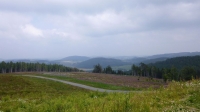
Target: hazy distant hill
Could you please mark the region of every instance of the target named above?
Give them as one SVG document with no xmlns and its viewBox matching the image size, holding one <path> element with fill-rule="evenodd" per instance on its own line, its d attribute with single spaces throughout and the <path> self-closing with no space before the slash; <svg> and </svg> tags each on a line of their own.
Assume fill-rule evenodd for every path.
<svg viewBox="0 0 200 112">
<path fill-rule="evenodd" d="M 147 64 L 152 63 L 154 63 L 160 61 L 165 61 L 167 59 L 176 57 L 189 56 L 193 56 L 200 55 L 200 52 L 183 52 L 179 53 L 175 53 L 161 54 L 155 55 L 144 57 L 136 57 L 131 59 L 127 59 L 124 61 L 129 62 L 136 64 L 138 64 L 142 62 Z"/>
<path fill-rule="evenodd" d="M 147 59 L 143 61 L 142 62 L 146 64 L 159 62 L 160 61 L 164 61 L 168 59 L 167 57 L 161 57 L 159 58 L 151 59 Z"/>
<path fill-rule="evenodd" d="M 16 62 L 20 62 L 33 63 L 37 63 L 38 61 L 38 63 L 53 64 L 59 64 L 71 67 L 74 67 L 77 62 L 81 62 L 89 59 L 91 58 L 84 56 L 71 56 L 58 60 L 49 60 L 35 59 L 19 59 L 5 60 L 7 62 L 11 62 L 9 61 Z"/>
<path fill-rule="evenodd" d="M 46 63 L 47 64 L 51 62 L 48 60 L 34 59 L 13 59 L 11 60 L 5 60 L 5 62 L 11 62 L 9 61 L 16 62 L 20 62 L 33 63 L 38 63 L 36 62 L 41 63 Z"/>
<path fill-rule="evenodd" d="M 186 56 L 182 57 L 179 57 L 168 59 L 165 61 L 157 62 L 153 64 L 150 64 L 159 68 L 171 68 L 173 66 L 179 69 L 180 69 L 186 66 L 189 66 L 198 68 L 200 71 L 200 56 Z"/>
<path fill-rule="evenodd" d="M 160 61 L 164 61 L 169 58 L 163 57 L 153 59 L 141 58 L 137 57 L 139 58 L 128 59 L 130 60 L 125 60 L 125 62 L 127 62 L 137 65 L 139 65 L 141 62 L 146 64 L 153 63 Z"/>
<path fill-rule="evenodd" d="M 93 68 L 94 66 L 95 65 L 99 63 L 103 68 L 104 68 L 109 65 L 112 66 L 120 66 L 129 64 L 129 63 L 121 61 L 121 60 L 109 58 L 93 58 L 88 60 L 87 60 L 77 64 L 76 67 L 79 68 Z"/>
<path fill-rule="evenodd" d="M 70 56 L 65 58 L 64 58 L 59 61 L 67 61 L 80 62 L 85 61 L 91 58 L 84 56 Z"/>
<path fill-rule="evenodd" d="M 134 63 L 137 64 L 135 63 L 140 63 L 149 59 L 142 57 L 137 57 L 135 58 L 123 60 L 126 62 Z"/>
<path fill-rule="evenodd" d="M 66 57 L 62 59 L 54 61 L 53 62 L 67 66 L 71 67 L 75 67 L 76 64 L 81 62 L 84 61 L 85 61 L 91 58 L 84 56 L 68 56 L 70 57 Z"/>
<path fill-rule="evenodd" d="M 110 58 L 122 60 L 127 60 L 135 58 L 138 58 L 135 56 L 119 56 L 115 57 L 110 57 Z"/>
<path fill-rule="evenodd" d="M 200 55 L 200 52 L 182 52 L 178 53 L 174 53 L 162 54 L 161 54 L 150 56 L 148 56 L 145 58 L 152 59 L 163 57 L 164 59 L 164 57 L 169 58 L 177 57 L 186 56 L 193 56 Z"/>
<path fill-rule="evenodd" d="M 117 66 L 121 66 L 124 68 L 131 68 L 129 67 L 133 64 L 139 65 L 138 64 L 142 62 L 146 64 L 159 62 L 160 61 L 164 61 L 170 58 L 185 56 L 193 56 L 200 55 L 200 52 L 183 52 L 181 53 L 172 53 L 155 55 L 151 56 L 143 57 L 125 56 L 122 56 L 110 58 L 92 58 L 84 56 L 71 56 L 58 60 L 37 59 L 21 59 L 5 60 L 3 61 L 10 62 L 10 61 L 17 62 L 35 63 L 37 63 L 35 62 L 50 64 L 60 64 L 71 67 L 86 68 L 93 68 L 93 66 L 99 63 L 100 64 L 104 67 L 109 66 L 107 65 L 113 66 L 117 68 L 119 67 Z M 1 62 L 1 58 L 0 60 Z M 117 58 L 119 59 L 116 59 Z"/>
</svg>

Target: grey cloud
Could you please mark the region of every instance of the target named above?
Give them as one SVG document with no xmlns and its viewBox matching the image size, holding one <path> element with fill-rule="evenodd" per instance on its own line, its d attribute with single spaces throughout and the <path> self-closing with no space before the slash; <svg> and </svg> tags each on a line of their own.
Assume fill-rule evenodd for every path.
<svg viewBox="0 0 200 112">
<path fill-rule="evenodd" d="M 47 56 L 56 57 L 63 57 L 76 54 L 77 55 L 137 55 L 146 55 L 169 52 L 194 51 L 200 50 L 196 47 L 200 44 L 199 36 L 200 24 L 200 1 L 196 0 L 126 0 L 125 1 L 119 0 L 98 0 L 94 1 L 88 0 L 47 0 L 38 1 L 20 0 L 13 1 L 5 0 L 0 0 L 0 40 L 1 38 L 0 52 L 5 52 L 0 58 L 10 57 L 14 56 L 11 51 L 15 48 L 9 48 L 10 45 L 17 46 L 15 49 L 19 52 L 14 52 L 15 56 L 22 57 L 25 52 L 29 53 L 23 56 L 26 57 L 43 57 Z M 38 52 L 38 54 L 32 53 L 34 52 Z"/>
<path fill-rule="evenodd" d="M 69 11 L 73 12 L 88 13 L 96 11 L 99 12 L 103 11 L 106 9 L 115 9 L 116 11 L 120 11 L 126 8 L 142 7 L 146 7 L 148 5 L 164 5 L 182 3 L 195 3 L 199 1 L 197 0 L 154 0 L 148 1 L 150 0 L 127 0 L 123 1 L 119 0 L 109 0 L 105 1 L 99 0 L 92 1 L 88 0 L 72 0 L 74 1 L 68 0 L 63 1 L 61 0 L 55 0 L 41 1 L 21 0 L 10 1 L 6 0 L 1 0 L 0 3 L 0 9 L 3 10 L 14 11 L 27 12 L 46 13 L 55 13 L 53 14 L 65 13 Z"/>
</svg>

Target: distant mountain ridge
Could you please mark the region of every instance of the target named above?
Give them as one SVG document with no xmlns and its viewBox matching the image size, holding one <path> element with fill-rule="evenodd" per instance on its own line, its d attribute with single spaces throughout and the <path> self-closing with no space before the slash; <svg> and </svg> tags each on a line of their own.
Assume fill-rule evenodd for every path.
<svg viewBox="0 0 200 112">
<path fill-rule="evenodd" d="M 130 59 L 125 60 L 126 62 L 130 62 L 134 64 L 138 64 L 141 63 L 141 62 L 146 64 L 153 63 L 160 61 L 164 61 L 170 58 L 178 57 L 187 56 L 193 56 L 200 55 L 200 52 L 182 52 L 178 53 L 173 53 L 161 54 L 149 56 L 143 57 L 137 57 Z"/>
<path fill-rule="evenodd" d="M 135 58 L 123 60 L 126 62 L 136 63 L 140 63 L 140 62 L 148 60 L 147 58 L 141 57 L 135 57 Z"/>
<path fill-rule="evenodd" d="M 174 53 L 160 54 L 156 55 L 148 56 L 145 58 L 152 59 L 163 57 L 170 58 L 176 57 L 187 56 L 193 56 L 200 55 L 200 52 L 181 52 L 179 53 Z"/>
</svg>

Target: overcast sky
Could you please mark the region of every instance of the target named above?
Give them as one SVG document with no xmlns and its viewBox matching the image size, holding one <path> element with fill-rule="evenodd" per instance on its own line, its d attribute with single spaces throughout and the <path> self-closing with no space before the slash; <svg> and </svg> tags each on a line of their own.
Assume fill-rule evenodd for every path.
<svg viewBox="0 0 200 112">
<path fill-rule="evenodd" d="M 191 52 L 200 51 L 200 0 L 0 0 L 0 58 L 6 59 L 19 58 L 62 58 L 73 55 L 96 56 L 143 56 L 157 54 L 181 52 Z"/>
</svg>

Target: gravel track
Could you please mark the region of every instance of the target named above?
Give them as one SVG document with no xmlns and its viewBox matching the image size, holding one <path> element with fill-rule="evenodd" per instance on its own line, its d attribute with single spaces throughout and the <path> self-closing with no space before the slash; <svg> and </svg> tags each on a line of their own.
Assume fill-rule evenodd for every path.
<svg viewBox="0 0 200 112">
<path fill-rule="evenodd" d="M 81 84 L 71 82 L 57 79 L 53 78 L 51 78 L 40 76 L 26 75 L 21 75 L 23 76 L 32 77 L 45 79 L 59 82 L 66 84 L 67 84 L 78 87 L 93 91 L 104 92 L 113 93 L 117 93 L 115 92 L 120 93 L 124 93 L 135 92 L 139 93 L 143 91 L 130 91 L 116 90 L 110 90 L 98 88 L 93 87 Z"/>
</svg>

